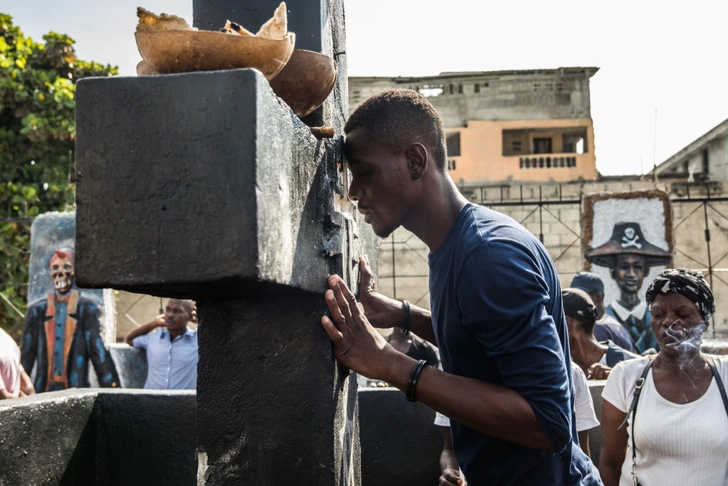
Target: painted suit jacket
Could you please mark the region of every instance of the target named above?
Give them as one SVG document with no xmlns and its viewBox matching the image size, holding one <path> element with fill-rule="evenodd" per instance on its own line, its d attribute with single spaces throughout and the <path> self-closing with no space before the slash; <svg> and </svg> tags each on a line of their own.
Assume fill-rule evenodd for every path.
<svg viewBox="0 0 728 486">
<path fill-rule="evenodd" d="M 88 372 L 89 358 L 96 372 L 101 387 L 119 387 L 120 383 L 114 363 L 100 335 L 99 308 L 97 304 L 81 296 L 76 289 L 70 292 L 67 308 L 67 315 L 63 340 L 63 350 L 65 374 L 64 388 L 79 387 L 89 387 Z M 33 369 L 33 365 L 37 362 L 36 376 L 34 384 L 36 392 L 47 391 L 51 383 L 51 366 L 54 351 L 53 342 L 55 315 L 54 293 L 50 293 L 46 298 L 31 305 L 26 313 L 21 352 L 21 361 L 24 368 L 29 372 Z"/>
<path fill-rule="evenodd" d="M 639 319 L 633 315 L 629 315 L 624 321 L 611 304 L 605 308 L 605 312 L 613 317 L 628 330 L 634 344 L 634 346 L 638 353 L 642 353 L 651 348 L 659 351 L 659 346 L 650 326 L 651 314 L 648 307 L 645 309 L 645 313 L 642 319 Z"/>
</svg>

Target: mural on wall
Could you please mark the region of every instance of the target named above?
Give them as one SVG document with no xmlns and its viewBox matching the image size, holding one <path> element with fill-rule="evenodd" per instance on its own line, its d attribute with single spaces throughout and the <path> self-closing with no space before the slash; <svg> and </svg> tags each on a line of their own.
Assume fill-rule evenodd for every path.
<svg viewBox="0 0 728 486">
<path fill-rule="evenodd" d="M 80 289 L 75 286 L 74 254 L 75 218 L 74 213 L 48 213 L 36 218 L 31 229 L 31 255 L 29 295 L 29 305 L 25 318 L 25 324 L 21 346 L 21 359 L 23 367 L 28 371 L 33 370 L 35 392 L 55 391 L 75 387 L 89 387 L 89 360 L 93 365 L 99 385 L 103 387 L 118 387 L 120 382 L 114 363 L 103 339 L 102 327 L 104 291 Z"/>
<path fill-rule="evenodd" d="M 638 351 L 643 352 L 651 348 L 658 349 L 657 342 L 650 328 L 650 313 L 645 301 L 645 292 L 651 282 L 672 260 L 672 213 L 668 193 L 655 190 L 624 193 L 586 195 L 584 199 L 583 222 L 583 245 L 586 262 L 585 269 L 600 275 L 605 285 L 605 310 L 622 324 L 629 332 Z"/>
</svg>

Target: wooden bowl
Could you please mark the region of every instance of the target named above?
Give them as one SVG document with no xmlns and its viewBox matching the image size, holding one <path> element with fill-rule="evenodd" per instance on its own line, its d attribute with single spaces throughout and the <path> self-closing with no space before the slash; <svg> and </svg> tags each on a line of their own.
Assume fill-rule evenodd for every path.
<svg viewBox="0 0 728 486">
<path fill-rule="evenodd" d="M 288 104 L 300 119 L 312 112 L 322 104 L 332 90 L 336 82 L 338 69 L 335 61 L 330 57 L 320 53 L 307 50 L 295 49 L 288 62 L 274 79 L 270 80 L 270 84 L 275 94 Z"/>
<path fill-rule="evenodd" d="M 210 31 L 164 30 L 150 32 L 140 31 L 135 33 L 138 49 L 150 72 L 162 74 L 246 68 L 256 68 L 269 80 L 273 79 L 289 61 L 295 44 L 295 33 L 289 33 L 285 39 L 274 40 L 250 36 L 242 36 Z"/>
</svg>

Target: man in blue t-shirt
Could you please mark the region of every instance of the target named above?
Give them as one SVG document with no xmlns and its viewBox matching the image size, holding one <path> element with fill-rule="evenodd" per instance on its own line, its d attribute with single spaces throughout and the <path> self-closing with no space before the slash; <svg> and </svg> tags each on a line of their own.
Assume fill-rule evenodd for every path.
<svg viewBox="0 0 728 486">
<path fill-rule="evenodd" d="M 391 90 L 370 98 L 353 113 L 346 125 L 345 157 L 352 174 L 349 196 L 378 236 L 385 237 L 402 225 L 429 246 L 431 312 L 378 294 L 366 256 L 360 258 L 362 311 L 350 290 L 338 276 L 329 276 L 325 299 L 331 315 L 322 317 L 322 325 L 333 342 L 336 359 L 360 374 L 389 383 L 405 392 L 409 401 L 418 400 L 451 418 L 453 447 L 468 484 L 561 485 L 601 485 L 598 472 L 577 444 L 569 356 L 569 347 L 558 276 L 547 252 L 534 236 L 509 217 L 483 207 L 472 205 L 461 195 L 447 172 L 445 141 L 441 120 L 429 101 L 412 90 Z M 384 328 L 401 326 L 439 345 L 444 372 L 410 358 L 392 348 L 372 326 Z"/>
</svg>

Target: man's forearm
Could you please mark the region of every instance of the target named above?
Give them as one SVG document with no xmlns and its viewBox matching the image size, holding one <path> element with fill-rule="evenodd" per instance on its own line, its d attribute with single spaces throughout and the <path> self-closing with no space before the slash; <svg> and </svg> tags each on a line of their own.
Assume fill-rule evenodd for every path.
<svg viewBox="0 0 728 486">
<path fill-rule="evenodd" d="M 158 325 L 156 320 L 133 329 L 125 338 L 125 341 L 128 345 L 133 346 L 133 340 L 137 337 L 147 334 L 155 329 Z"/>
<path fill-rule="evenodd" d="M 531 406 L 523 396 L 511 388 L 474 379 L 445 373 L 427 365 L 420 375 L 416 389 L 417 399 L 424 404 L 468 427 L 489 435 L 527 447 L 554 453 L 554 447 L 538 422 Z M 415 361 L 407 356 L 399 353 L 388 358 L 387 375 L 381 378 L 405 392 L 407 383 Z"/>
<path fill-rule="evenodd" d="M 426 340 L 436 346 L 437 344 L 432 325 L 431 314 L 428 310 L 410 304 L 411 327 L 411 331 L 421 338 Z"/>
<path fill-rule="evenodd" d="M 29 396 L 35 394 L 35 390 L 32 381 L 27 373 L 23 370 L 21 373 L 21 391 L 24 395 Z"/>
</svg>

